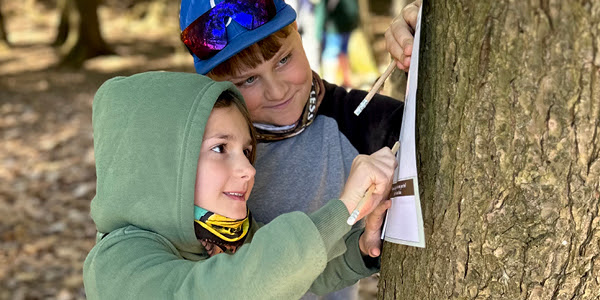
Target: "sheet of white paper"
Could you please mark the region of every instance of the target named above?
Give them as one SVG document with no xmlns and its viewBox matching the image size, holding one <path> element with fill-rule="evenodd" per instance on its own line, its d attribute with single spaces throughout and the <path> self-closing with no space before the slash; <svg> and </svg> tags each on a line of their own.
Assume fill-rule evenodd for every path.
<svg viewBox="0 0 600 300">
<path fill-rule="evenodd" d="M 395 173 L 391 196 L 392 200 L 392 206 L 388 211 L 383 233 L 383 237 L 386 241 L 418 247 L 425 247 L 424 232 L 417 177 L 415 135 L 416 99 L 421 19 L 421 9 L 418 14 L 410 66 L 407 83 L 407 91 L 404 104 L 404 109 L 400 139 L 400 149 L 397 154 L 398 168 Z"/>
</svg>

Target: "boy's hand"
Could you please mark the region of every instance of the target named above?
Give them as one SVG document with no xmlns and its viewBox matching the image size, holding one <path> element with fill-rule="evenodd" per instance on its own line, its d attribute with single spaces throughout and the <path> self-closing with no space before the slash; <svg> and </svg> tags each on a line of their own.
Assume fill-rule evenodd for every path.
<svg viewBox="0 0 600 300">
<path fill-rule="evenodd" d="M 382 240 L 381 239 L 381 232 L 384 219 L 387 209 L 391 208 L 392 200 L 384 200 L 366 217 L 365 228 L 359 239 L 359 245 L 360 251 L 363 256 L 378 257 L 381 253 Z"/>
<path fill-rule="evenodd" d="M 353 211 L 371 185 L 375 185 L 372 197 L 367 198 L 359 214 L 358 220 L 372 212 L 389 190 L 391 186 L 391 182 L 397 162 L 389 147 L 385 147 L 370 155 L 358 155 L 353 161 L 349 176 L 339 199 L 346 205 L 349 213 Z"/>
<path fill-rule="evenodd" d="M 391 55 L 397 62 L 397 67 L 405 71 L 408 71 L 410 64 L 410 58 L 412 53 L 414 29 L 416 27 L 417 17 L 422 0 L 416 0 L 403 8 L 401 14 L 395 18 L 390 26 L 385 33 L 386 48 Z"/>
</svg>

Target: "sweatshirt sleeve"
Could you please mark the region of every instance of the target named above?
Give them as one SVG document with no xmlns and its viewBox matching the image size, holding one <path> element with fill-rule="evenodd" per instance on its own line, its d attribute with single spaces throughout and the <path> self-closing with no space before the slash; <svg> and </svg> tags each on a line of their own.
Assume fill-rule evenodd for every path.
<svg viewBox="0 0 600 300">
<path fill-rule="evenodd" d="M 380 271 L 380 257 L 374 258 L 369 257 L 365 259 L 360 252 L 358 245 L 358 240 L 365 229 L 353 229 L 344 238 L 347 250 L 343 255 L 336 257 L 328 263 L 324 271 L 312 284 L 310 291 L 318 295 L 324 295 L 341 289 L 354 284 L 359 280 Z"/>
<path fill-rule="evenodd" d="M 350 142 L 357 150 L 360 154 L 370 154 L 380 149 L 385 146 L 392 147 L 399 137 L 402 122 L 402 118 L 404 106 L 402 102 L 390 97 L 376 94 L 359 116 L 354 116 L 354 111 L 367 94 L 367 91 L 357 90 L 353 90 L 347 91 L 343 88 L 330 83 L 324 82 L 326 91 L 323 101 L 319 107 L 318 114 L 333 118 L 337 121 L 339 129 Z"/>
<path fill-rule="evenodd" d="M 348 268 L 346 260 L 341 258 L 346 251 L 347 235 L 350 229 L 345 221 L 349 213 L 341 201 L 334 199 L 318 211 L 309 216 L 299 212 L 284 214 L 256 231 L 251 242 L 244 245 L 233 255 L 220 254 L 198 262 L 183 259 L 173 245 L 160 235 L 132 227 L 121 229 L 108 235 L 92 249 L 84 265 L 84 281 L 87 297 L 91 299 L 142 299 L 146 298 L 205 299 L 298 299 L 309 289 L 317 278 L 331 274 L 323 271 L 327 268 Z M 340 280 L 329 282 L 322 280 L 317 286 L 319 291 L 338 285 Z M 328 267 L 328 261 L 334 263 Z"/>
</svg>

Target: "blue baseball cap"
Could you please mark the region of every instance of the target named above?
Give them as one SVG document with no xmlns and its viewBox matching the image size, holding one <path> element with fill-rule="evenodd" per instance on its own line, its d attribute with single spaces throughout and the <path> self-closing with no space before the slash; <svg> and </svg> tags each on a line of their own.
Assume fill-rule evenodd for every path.
<svg viewBox="0 0 600 300">
<path fill-rule="evenodd" d="M 296 13 L 293 8 L 282 0 L 273 0 L 276 8 L 276 14 L 271 20 L 259 27 L 249 30 L 238 24 L 233 20 L 230 21 L 226 28 L 228 42 L 226 46 L 216 54 L 208 59 L 202 60 L 193 54 L 195 70 L 199 74 L 205 74 L 211 71 L 215 67 L 251 45 L 267 37 L 295 21 L 296 17 Z M 182 0 L 180 10 L 180 27 L 182 31 L 198 18 L 217 4 L 225 0 Z"/>
</svg>

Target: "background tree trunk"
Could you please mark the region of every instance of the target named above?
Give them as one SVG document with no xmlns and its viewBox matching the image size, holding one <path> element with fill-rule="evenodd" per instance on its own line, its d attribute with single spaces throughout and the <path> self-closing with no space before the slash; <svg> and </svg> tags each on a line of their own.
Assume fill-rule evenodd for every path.
<svg viewBox="0 0 600 300">
<path fill-rule="evenodd" d="M 558 0 L 518 1 L 514 0 L 446 1 L 425 0 L 421 50 L 417 126 L 421 199 L 423 209 L 427 246 L 426 250 L 384 243 L 379 299 L 598 299 L 600 295 L 600 238 L 598 210 L 600 196 L 600 1 L 564 1 Z"/>
<path fill-rule="evenodd" d="M 97 10 L 100 0 L 74 0 L 79 16 L 79 20 L 76 35 L 76 43 L 71 47 L 69 52 L 64 56 L 60 64 L 66 66 L 78 67 L 82 65 L 85 60 L 102 55 L 114 54 L 114 52 L 107 44 L 102 37 L 100 29 L 100 25 Z M 74 34 L 72 29 L 68 36 Z"/>
<path fill-rule="evenodd" d="M 0 0 L 0 45 L 2 45 L 3 44 L 8 46 L 9 45 L 8 36 L 5 24 L 4 17 L 2 11 L 2 0 Z"/>
<path fill-rule="evenodd" d="M 75 23 L 76 19 L 71 15 L 75 13 L 73 9 L 73 0 L 58 0 L 57 5 L 59 12 L 59 24 L 57 30 L 57 34 L 52 44 L 54 46 L 62 46 L 67 40 L 70 29 L 72 23 Z"/>
</svg>

